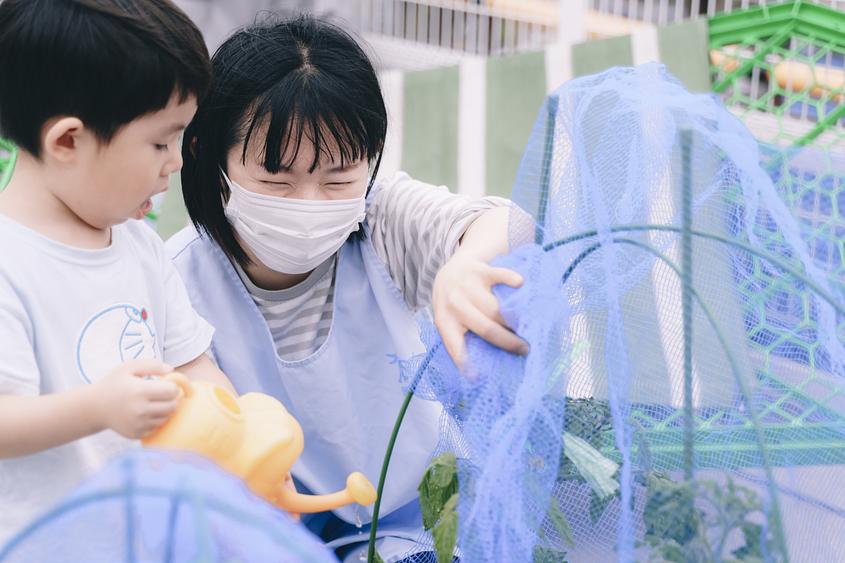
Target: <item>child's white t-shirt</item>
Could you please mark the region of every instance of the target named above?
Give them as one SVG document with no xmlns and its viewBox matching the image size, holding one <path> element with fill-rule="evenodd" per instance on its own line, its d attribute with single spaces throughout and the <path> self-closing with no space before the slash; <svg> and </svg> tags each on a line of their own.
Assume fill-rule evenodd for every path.
<svg viewBox="0 0 845 563">
<path fill-rule="evenodd" d="M 199 357 L 210 347 L 213 328 L 193 310 L 183 283 L 171 263 L 157 234 L 144 224 L 133 220 L 112 228 L 112 244 L 106 249 L 84 250 L 57 243 L 0 214 L 0 394 L 32 396 L 60 392 L 96 381 L 122 362 L 136 358 L 158 358 L 176 367 Z M 120 451 L 137 444 L 110 430 L 30 456 L 0 460 L 0 546 L 29 521 L 52 507 L 63 495 Z"/>
</svg>

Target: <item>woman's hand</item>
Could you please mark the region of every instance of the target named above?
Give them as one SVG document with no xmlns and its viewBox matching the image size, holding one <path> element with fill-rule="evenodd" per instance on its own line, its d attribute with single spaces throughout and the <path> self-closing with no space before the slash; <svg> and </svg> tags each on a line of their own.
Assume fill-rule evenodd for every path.
<svg viewBox="0 0 845 563">
<path fill-rule="evenodd" d="M 528 345 L 509 328 L 500 313 L 498 300 L 491 290 L 494 285 L 504 284 L 518 289 L 523 282 L 521 275 L 512 270 L 491 266 L 462 246 L 440 270 L 434 281 L 432 299 L 435 323 L 448 353 L 458 367 L 462 369 L 465 353 L 464 337 L 467 331 L 471 331 L 493 345 L 513 353 L 524 354 L 528 353 Z"/>
</svg>

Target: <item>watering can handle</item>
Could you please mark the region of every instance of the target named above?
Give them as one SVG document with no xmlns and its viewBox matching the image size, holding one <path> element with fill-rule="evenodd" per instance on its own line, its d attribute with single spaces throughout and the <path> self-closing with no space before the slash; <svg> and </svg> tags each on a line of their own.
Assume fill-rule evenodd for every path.
<svg viewBox="0 0 845 563">
<path fill-rule="evenodd" d="M 193 389 L 190 380 L 183 374 L 179 372 L 171 372 L 163 377 L 163 380 L 172 382 L 180 388 L 183 394 L 184 398 L 190 398 L 193 394 Z"/>
</svg>

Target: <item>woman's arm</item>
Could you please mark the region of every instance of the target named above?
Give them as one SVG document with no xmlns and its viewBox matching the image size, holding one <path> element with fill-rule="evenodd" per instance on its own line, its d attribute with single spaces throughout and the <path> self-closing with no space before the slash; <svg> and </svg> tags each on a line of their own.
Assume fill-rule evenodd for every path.
<svg viewBox="0 0 845 563">
<path fill-rule="evenodd" d="M 463 358 L 464 336 L 468 329 L 495 345 L 516 353 L 526 353 L 527 345 L 510 331 L 499 313 L 498 301 L 492 292 L 492 286 L 502 283 L 516 287 L 521 284 L 521 278 L 516 272 L 489 266 L 489 260 L 510 250 L 509 222 L 526 220 L 526 227 L 533 225 L 529 217 L 507 200 L 495 197 L 472 199 L 450 192 L 445 188 L 420 182 L 400 173 L 380 184 L 368 207 L 367 216 L 373 246 L 410 306 L 417 309 L 432 304 L 436 324 L 449 354 L 459 366 Z"/>
</svg>

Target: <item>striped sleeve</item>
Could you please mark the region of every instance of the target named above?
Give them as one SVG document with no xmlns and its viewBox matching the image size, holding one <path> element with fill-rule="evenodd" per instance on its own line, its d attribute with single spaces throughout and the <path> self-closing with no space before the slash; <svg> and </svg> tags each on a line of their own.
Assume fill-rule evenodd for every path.
<svg viewBox="0 0 845 563">
<path fill-rule="evenodd" d="M 495 207 L 511 205 L 507 199 L 495 197 L 473 199 L 452 193 L 444 186 L 435 186 L 414 180 L 401 172 L 377 185 L 367 207 L 367 225 L 375 251 L 386 266 L 389 274 L 402 293 L 407 304 L 415 310 L 430 305 L 434 276 L 456 250 L 461 238 L 471 223 L 486 211 Z"/>
</svg>

